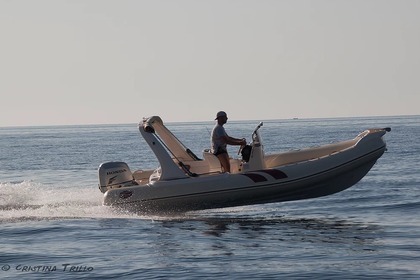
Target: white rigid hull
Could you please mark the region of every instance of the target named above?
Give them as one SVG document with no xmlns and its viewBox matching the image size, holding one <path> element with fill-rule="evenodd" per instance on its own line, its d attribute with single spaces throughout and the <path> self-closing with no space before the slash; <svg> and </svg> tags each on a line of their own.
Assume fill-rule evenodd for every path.
<svg viewBox="0 0 420 280">
<path fill-rule="evenodd" d="M 363 178 L 385 151 L 387 146 L 381 137 L 386 133 L 385 129 L 366 130 L 351 140 L 318 147 L 270 155 L 264 155 L 263 151 L 256 153 L 260 164 L 254 164 L 254 168 L 249 168 L 248 164 L 252 165 L 252 156 L 248 163 L 239 161 L 240 168 L 232 173 L 205 172 L 201 173 L 182 172 L 187 175 L 180 178 L 160 180 L 151 178 L 156 175 L 144 172 L 151 177 L 145 184 L 143 180 L 133 180 L 134 184 L 125 182 L 117 187 L 107 188 L 104 197 L 104 205 L 110 205 L 140 212 L 175 212 L 266 203 L 296 200 L 319 197 L 332 194 L 343 190 L 353 185 Z M 194 162 L 199 167 L 195 170 L 202 170 L 205 160 L 186 161 L 190 170 L 194 170 Z M 253 145 L 261 144 L 258 133 L 253 136 Z"/>
</svg>

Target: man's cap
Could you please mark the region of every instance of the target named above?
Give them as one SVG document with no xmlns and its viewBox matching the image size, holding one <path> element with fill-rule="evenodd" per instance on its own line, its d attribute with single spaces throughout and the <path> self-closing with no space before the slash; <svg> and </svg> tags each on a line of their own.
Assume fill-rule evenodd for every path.
<svg viewBox="0 0 420 280">
<path fill-rule="evenodd" d="M 216 120 L 220 117 L 227 117 L 227 116 L 226 112 L 222 111 L 219 111 L 216 116 L 215 120 Z"/>
</svg>

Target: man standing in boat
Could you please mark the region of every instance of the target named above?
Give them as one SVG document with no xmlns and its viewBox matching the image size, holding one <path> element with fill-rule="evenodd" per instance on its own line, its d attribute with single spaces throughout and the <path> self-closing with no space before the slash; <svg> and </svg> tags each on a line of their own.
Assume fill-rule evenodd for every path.
<svg viewBox="0 0 420 280">
<path fill-rule="evenodd" d="M 212 153 L 217 156 L 221 164 L 223 172 L 230 172 L 230 165 L 229 156 L 227 150 L 227 144 L 232 145 L 246 145 L 246 138 L 239 139 L 228 136 L 223 126 L 228 120 L 227 114 L 223 111 L 219 111 L 216 116 L 217 122 L 212 131 L 211 135 Z"/>
</svg>

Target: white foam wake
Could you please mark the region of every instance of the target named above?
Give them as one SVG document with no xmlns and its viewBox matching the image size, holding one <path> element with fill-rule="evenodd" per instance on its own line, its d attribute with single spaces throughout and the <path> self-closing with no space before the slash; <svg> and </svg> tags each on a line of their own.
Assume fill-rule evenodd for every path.
<svg viewBox="0 0 420 280">
<path fill-rule="evenodd" d="M 77 187 L 71 187 L 63 185 L 46 185 L 29 181 L 25 181 L 17 183 L 0 183 L 0 222 L 9 222 L 27 220 L 52 219 L 81 218 L 136 218 L 136 215 L 129 213 L 124 213 L 118 212 L 111 208 L 102 206 L 102 195 L 98 189 L 93 186 Z"/>
</svg>

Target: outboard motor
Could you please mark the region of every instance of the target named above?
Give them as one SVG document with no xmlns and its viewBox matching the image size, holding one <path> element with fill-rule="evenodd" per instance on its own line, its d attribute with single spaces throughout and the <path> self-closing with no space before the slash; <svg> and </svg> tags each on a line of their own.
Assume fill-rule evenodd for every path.
<svg viewBox="0 0 420 280">
<path fill-rule="evenodd" d="M 125 162 L 108 162 L 100 165 L 99 168 L 99 180 L 100 184 L 99 187 L 101 192 L 105 193 L 109 189 L 114 188 L 118 188 L 129 185 L 138 185 L 134 179 L 131 171 L 128 166 Z"/>
</svg>

